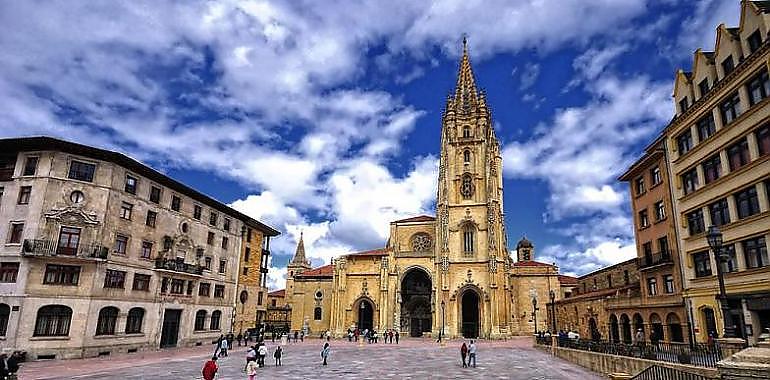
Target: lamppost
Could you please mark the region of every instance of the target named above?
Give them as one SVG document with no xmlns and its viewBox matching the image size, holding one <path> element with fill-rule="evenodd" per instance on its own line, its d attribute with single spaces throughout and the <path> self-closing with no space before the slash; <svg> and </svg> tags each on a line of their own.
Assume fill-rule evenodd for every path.
<svg viewBox="0 0 770 380">
<path fill-rule="evenodd" d="M 537 315 L 536 313 L 538 309 L 537 306 L 537 299 L 538 298 L 534 297 L 532 299 L 533 310 L 532 315 L 533 315 L 534 327 L 534 331 L 536 335 L 537 333 Z"/>
<path fill-rule="evenodd" d="M 556 329 L 556 318 L 555 299 L 555 295 L 556 297 L 554 290 L 550 290 L 549 295 L 551 303 L 552 326 L 552 328 L 551 332 L 555 334 L 557 330 Z"/>
<path fill-rule="evenodd" d="M 443 300 L 441 301 L 442 317 L 442 324 L 440 332 L 439 339 L 441 343 L 442 346 L 445 345 L 443 338 L 444 336 L 445 316 L 445 301 Z"/>
<path fill-rule="evenodd" d="M 716 268 L 719 286 L 719 295 L 716 297 L 719 301 L 723 317 L 724 333 L 723 338 L 735 338 L 736 334 L 731 315 L 726 293 L 724 281 L 724 275 L 722 269 L 722 263 L 727 261 L 731 258 L 722 251 L 723 236 L 718 227 L 713 225 L 708 228 L 707 237 L 708 244 L 714 253 L 717 262 Z"/>
</svg>

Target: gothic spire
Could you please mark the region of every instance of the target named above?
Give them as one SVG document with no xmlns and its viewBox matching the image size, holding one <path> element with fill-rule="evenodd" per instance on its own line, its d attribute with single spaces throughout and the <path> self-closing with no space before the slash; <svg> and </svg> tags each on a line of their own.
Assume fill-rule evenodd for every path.
<svg viewBox="0 0 770 380">
<path fill-rule="evenodd" d="M 473 108 L 477 103 L 478 92 L 469 57 L 467 43 L 467 38 L 463 35 L 463 51 L 460 64 L 454 98 L 455 104 L 462 110 L 467 110 Z"/>
<path fill-rule="evenodd" d="M 299 241 L 293 258 L 290 264 L 302 265 L 306 265 L 307 263 L 303 238 L 303 232 L 301 232 Z"/>
</svg>

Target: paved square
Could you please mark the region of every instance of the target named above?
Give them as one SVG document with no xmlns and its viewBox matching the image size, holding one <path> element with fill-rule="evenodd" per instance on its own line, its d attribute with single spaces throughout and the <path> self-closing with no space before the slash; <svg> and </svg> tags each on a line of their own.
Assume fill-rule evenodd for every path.
<svg viewBox="0 0 770 380">
<path fill-rule="evenodd" d="M 309 340 L 299 344 L 290 344 L 284 347 L 283 367 L 276 367 L 271 356 L 276 343 L 267 342 L 270 354 L 266 360 L 267 366 L 259 370 L 257 378 L 280 379 L 405 379 L 450 378 L 507 379 L 562 379 L 579 380 L 603 379 L 599 375 L 537 350 L 531 347 L 531 339 L 521 338 L 507 341 L 481 341 L 478 345 L 478 368 L 462 369 L 459 352 L 459 341 L 452 341 L 442 348 L 432 341 L 412 339 L 405 340 L 398 345 L 381 343 L 361 346 L 355 343 L 333 340 L 329 366 L 321 366 L 320 350 L 323 344 L 318 340 Z M 200 379 L 200 368 L 213 349 L 200 347 L 193 349 L 184 349 L 123 355 L 108 358 L 26 363 L 20 375 L 21 379 Z M 245 360 L 245 348 L 236 346 L 229 357 L 220 359 L 219 379 L 247 379 L 242 371 Z"/>
</svg>

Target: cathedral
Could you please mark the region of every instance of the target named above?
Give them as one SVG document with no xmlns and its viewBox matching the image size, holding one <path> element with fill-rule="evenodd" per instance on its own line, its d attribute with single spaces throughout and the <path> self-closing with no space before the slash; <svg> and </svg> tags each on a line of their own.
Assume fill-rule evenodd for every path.
<svg viewBox="0 0 770 380">
<path fill-rule="evenodd" d="M 477 89 L 465 40 L 455 90 L 448 98 L 442 117 L 440 162 L 435 216 L 422 215 L 391 222 L 389 237 L 383 248 L 338 256 L 328 265 L 312 268 L 307 260 L 302 236 L 287 272 L 286 303 L 292 309 L 290 329 L 314 335 L 328 330 L 334 336 L 344 336 L 349 328 L 385 330 L 396 329 L 404 336 L 479 337 L 497 339 L 513 335 L 524 335 L 550 328 L 546 309 L 553 299 L 562 299 L 568 284 L 561 285 L 556 265 L 536 262 L 533 244 L 524 237 L 516 246 L 516 261 L 509 254 L 503 207 L 502 157 L 484 92 Z"/>
</svg>

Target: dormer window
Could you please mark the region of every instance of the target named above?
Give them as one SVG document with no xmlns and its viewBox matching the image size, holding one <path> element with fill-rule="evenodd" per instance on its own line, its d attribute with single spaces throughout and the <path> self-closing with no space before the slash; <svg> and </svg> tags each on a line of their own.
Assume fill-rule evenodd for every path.
<svg viewBox="0 0 770 380">
<path fill-rule="evenodd" d="M 750 53 L 754 53 L 756 51 L 761 47 L 762 43 L 762 38 L 759 30 L 755 30 L 747 39 L 747 42 L 749 47 Z"/>
<path fill-rule="evenodd" d="M 685 97 L 679 101 L 680 111 L 682 113 L 686 112 L 689 106 L 688 98 L 686 97 Z"/>
<path fill-rule="evenodd" d="M 704 78 L 698 85 L 698 87 L 700 91 L 700 96 L 702 97 L 706 95 L 709 91 L 709 87 L 708 78 Z"/>
<path fill-rule="evenodd" d="M 731 73 L 734 69 L 735 68 L 734 63 L 732 56 L 728 56 L 721 64 L 723 71 L 725 77 Z"/>
</svg>

